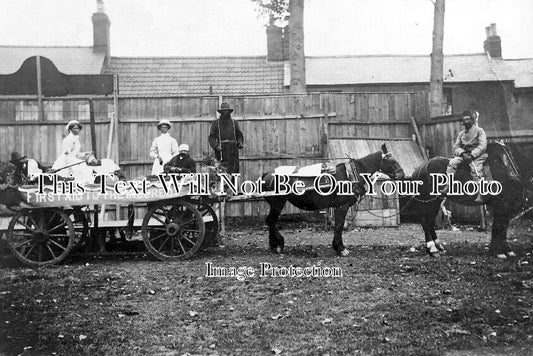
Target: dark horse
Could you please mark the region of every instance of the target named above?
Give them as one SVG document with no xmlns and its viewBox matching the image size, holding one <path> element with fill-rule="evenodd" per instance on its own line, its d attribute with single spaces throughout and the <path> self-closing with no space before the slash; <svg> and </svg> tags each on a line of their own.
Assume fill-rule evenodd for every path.
<svg viewBox="0 0 533 356">
<path fill-rule="evenodd" d="M 472 206 L 486 204 L 492 208 L 493 220 L 491 242 L 489 248 L 489 254 L 502 258 L 515 256 L 507 244 L 506 237 L 510 220 L 524 207 L 528 182 L 522 176 L 513 158 L 513 154 L 508 147 L 500 143 L 489 143 L 487 150 L 488 156 L 487 160 L 493 180 L 500 182 L 502 187 L 501 193 L 497 195 L 486 194 L 483 198 L 483 203 L 475 203 L 476 195 L 448 195 L 449 200 L 458 204 Z M 443 196 L 430 194 L 433 189 L 430 175 L 437 173 L 445 174 L 449 159 L 441 157 L 435 157 L 416 169 L 412 176 L 412 180 L 421 180 L 423 184 L 419 190 L 420 195 L 411 197 L 407 203 L 416 215 L 420 217 L 425 236 L 427 250 L 430 255 L 435 256 L 440 252 L 444 250 L 435 233 L 435 219 L 439 211 Z M 463 183 L 471 179 L 469 167 L 463 164 L 459 168 L 454 179 Z"/>
<path fill-rule="evenodd" d="M 311 211 L 332 207 L 335 208 L 335 219 L 334 236 L 332 245 L 339 256 L 346 256 L 349 252 L 343 244 L 342 237 L 342 233 L 347 212 L 350 207 L 355 204 L 364 193 L 364 186 L 357 184 L 355 189 L 355 193 L 350 195 L 342 195 L 338 194 L 338 189 L 328 196 L 321 195 L 314 189 L 306 189 L 303 195 L 292 194 L 286 195 L 267 196 L 266 200 L 270 206 L 270 211 L 266 221 L 269 228 L 269 241 L 270 249 L 277 253 L 282 253 L 284 248 L 284 238 L 279 232 L 276 224 L 281 213 L 287 201 L 288 201 L 298 208 Z M 349 159 L 350 166 L 354 172 L 372 174 L 379 171 L 388 175 L 394 179 L 403 179 L 404 175 L 403 170 L 398 163 L 387 150 L 387 147 L 383 143 L 382 150 L 359 159 Z M 336 170 L 333 175 L 335 182 L 346 181 L 353 181 L 349 177 L 345 163 L 336 164 Z M 273 189 L 273 173 L 267 173 L 263 177 L 267 191 Z M 361 184 L 363 180 L 359 177 Z"/>
</svg>

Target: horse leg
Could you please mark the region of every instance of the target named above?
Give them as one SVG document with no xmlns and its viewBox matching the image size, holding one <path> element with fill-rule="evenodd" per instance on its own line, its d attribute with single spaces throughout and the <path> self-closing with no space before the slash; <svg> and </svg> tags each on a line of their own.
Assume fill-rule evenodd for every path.
<svg viewBox="0 0 533 356">
<path fill-rule="evenodd" d="M 493 255 L 499 258 L 504 259 L 508 257 L 514 257 L 517 255 L 512 251 L 511 251 L 507 243 L 507 231 L 509 226 L 510 220 L 509 216 L 505 215 L 499 215 L 495 214 L 493 220 L 492 232 L 491 241 L 489 247 L 489 254 Z"/>
<path fill-rule="evenodd" d="M 283 253 L 284 247 L 284 237 L 280 234 L 276 224 L 281 213 L 285 205 L 286 201 L 283 197 L 275 197 L 273 198 L 267 198 L 266 200 L 270 207 L 270 211 L 266 219 L 266 223 L 269 228 L 269 244 L 271 251 L 279 254 Z"/>
<path fill-rule="evenodd" d="M 349 254 L 349 250 L 344 247 L 343 243 L 342 236 L 346 215 L 348 210 L 351 205 L 349 204 L 345 204 L 335 208 L 335 219 L 334 236 L 332 244 L 333 249 L 336 251 L 338 256 L 346 256 Z"/>
<path fill-rule="evenodd" d="M 424 231 L 426 243 L 426 250 L 428 254 L 432 257 L 439 257 L 439 252 L 444 250 L 436 234 L 435 229 L 435 219 L 440 208 L 440 204 L 435 207 L 428 208 L 428 212 L 422 216 L 422 227 Z"/>
<path fill-rule="evenodd" d="M 445 249 L 443 245 L 440 240 L 439 240 L 433 225 L 433 227 L 430 231 L 431 236 L 437 250 L 444 253 Z M 451 227 L 451 222 L 449 218 L 449 216 L 447 216 L 446 208 L 444 205 L 446 199 L 444 199 L 439 206 L 439 210 L 442 210 L 444 215 L 445 215 L 447 221 L 447 225 L 449 223 Z M 437 214 L 439 213 L 438 211 Z"/>
<path fill-rule="evenodd" d="M 436 234 L 435 229 L 432 229 L 431 233 L 435 246 L 439 252 L 445 253 L 446 251 L 443 245 L 439 239 L 438 238 Z"/>
</svg>

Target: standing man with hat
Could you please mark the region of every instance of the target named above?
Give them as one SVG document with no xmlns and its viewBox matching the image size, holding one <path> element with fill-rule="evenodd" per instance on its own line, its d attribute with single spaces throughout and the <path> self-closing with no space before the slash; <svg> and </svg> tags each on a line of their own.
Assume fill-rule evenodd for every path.
<svg viewBox="0 0 533 356">
<path fill-rule="evenodd" d="M 157 127 L 161 134 L 153 140 L 150 150 L 150 157 L 154 158 L 154 162 L 152 168 L 151 175 L 156 175 L 164 172 L 164 164 L 171 160 L 171 158 L 178 153 L 178 145 L 177 140 L 170 136 L 169 131 L 171 127 L 170 121 L 166 119 L 162 119 L 157 125 Z"/>
<path fill-rule="evenodd" d="M 239 173 L 239 154 L 238 149 L 243 149 L 243 135 L 239 128 L 238 122 L 231 118 L 231 112 L 233 112 L 228 103 L 223 102 L 217 111 L 220 113 L 220 117 L 212 122 L 208 139 L 211 146 L 214 150 L 216 159 L 220 160 L 222 165 L 227 169 L 227 173 Z"/>
</svg>

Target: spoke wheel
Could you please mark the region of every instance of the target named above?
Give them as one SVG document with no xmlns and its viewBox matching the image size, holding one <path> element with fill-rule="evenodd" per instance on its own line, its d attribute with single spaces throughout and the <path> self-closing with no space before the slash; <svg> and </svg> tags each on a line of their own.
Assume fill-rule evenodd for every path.
<svg viewBox="0 0 533 356">
<path fill-rule="evenodd" d="M 148 250 L 157 258 L 161 260 L 179 260 L 191 257 L 200 247 L 204 239 L 205 233 L 205 225 L 201 214 L 193 204 L 183 200 L 179 200 L 171 203 L 159 203 L 149 208 L 149 209 L 143 220 L 142 231 L 143 240 Z"/>
<path fill-rule="evenodd" d="M 203 202 L 198 205 L 198 209 L 201 215 L 205 225 L 205 235 L 203 245 L 205 247 L 216 244 L 218 239 L 217 238 L 219 227 L 219 223 L 218 218 L 215 211 L 208 203 Z"/>
<path fill-rule="evenodd" d="M 27 265 L 38 267 L 59 263 L 67 256 L 73 247 L 75 242 L 75 229 L 72 222 L 66 213 L 59 209 L 25 209 L 18 212 L 10 221 L 7 232 L 7 243 L 10 250 L 18 260 Z"/>
<path fill-rule="evenodd" d="M 75 245 L 80 246 L 87 242 L 87 239 L 89 235 L 89 226 L 88 221 L 83 211 L 75 209 L 70 213 L 69 217 L 73 223 L 75 231 L 75 242 L 74 240 Z"/>
</svg>

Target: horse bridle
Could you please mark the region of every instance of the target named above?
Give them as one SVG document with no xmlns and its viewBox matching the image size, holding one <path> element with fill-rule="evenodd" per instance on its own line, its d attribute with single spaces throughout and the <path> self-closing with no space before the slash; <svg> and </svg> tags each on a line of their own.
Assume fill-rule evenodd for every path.
<svg viewBox="0 0 533 356">
<path fill-rule="evenodd" d="M 379 171 L 380 171 L 384 173 L 383 166 L 384 161 L 388 161 L 388 157 L 392 157 L 392 153 L 390 152 L 387 153 L 382 155 L 381 161 L 380 163 L 380 167 Z M 402 169 L 398 162 L 395 159 L 393 165 L 394 172 L 393 170 L 394 178 L 396 178 L 398 172 L 402 171 Z"/>
</svg>

